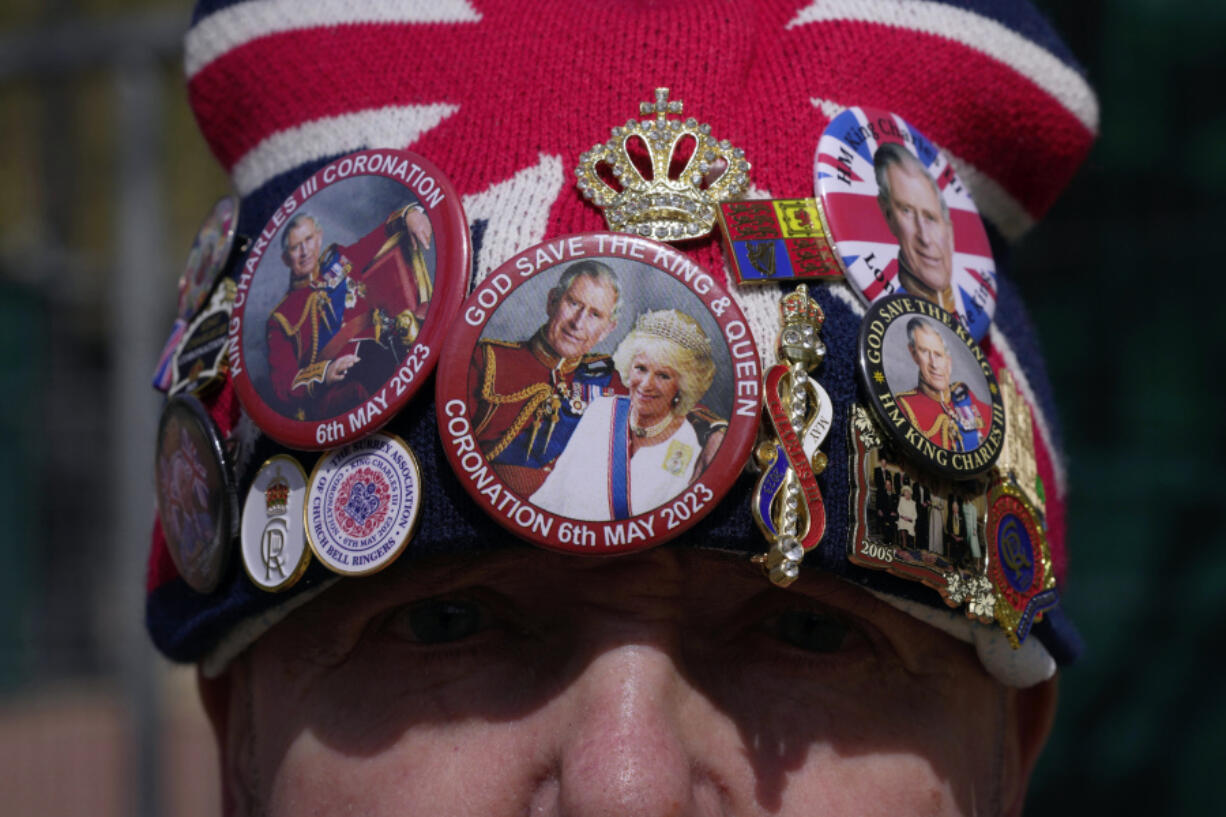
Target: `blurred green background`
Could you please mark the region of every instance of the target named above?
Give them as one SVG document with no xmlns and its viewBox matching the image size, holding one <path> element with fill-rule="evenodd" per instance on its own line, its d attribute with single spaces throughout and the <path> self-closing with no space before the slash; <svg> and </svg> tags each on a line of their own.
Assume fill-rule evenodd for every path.
<svg viewBox="0 0 1226 817">
<path fill-rule="evenodd" d="M 1226 491 L 1219 468 L 1226 458 L 1220 361 L 1214 356 L 1225 352 L 1226 311 L 1219 293 L 1226 209 L 1226 3 L 1209 0 L 1127 0 L 1067 3 L 1040 3 L 1086 67 L 1102 103 L 1101 138 L 1074 183 L 1050 214 L 1019 246 L 1014 267 L 1040 329 L 1060 403 L 1072 485 L 1069 524 L 1071 576 L 1065 602 L 1088 642 L 1085 660 L 1063 675 L 1060 713 L 1051 744 L 1042 759 L 1027 811 L 1031 814 L 1197 815 L 1223 812 L 1218 776 L 1226 765 L 1226 702 L 1219 687 L 1226 644 L 1226 532 L 1217 522 L 1226 509 Z"/>
<path fill-rule="evenodd" d="M 126 292 L 116 283 L 131 266 L 176 270 L 207 206 L 229 186 L 197 133 L 184 97 L 178 50 L 190 0 L 6 0 L 0 12 L 0 295 L 0 432 L 0 509 L 7 534 L 0 551 L 0 791 L 9 792 L 4 812 L 15 814 L 216 814 L 213 760 L 186 673 L 156 661 L 140 630 L 141 569 L 152 491 L 138 479 L 134 495 L 121 495 L 122 474 L 147 469 L 145 417 L 156 410 L 152 393 L 131 403 L 129 381 L 149 372 L 122 370 L 133 325 L 170 326 L 174 276 L 162 274 L 158 291 Z M 1223 461 L 1222 390 L 1213 369 L 1226 320 L 1215 286 L 1226 214 L 1226 1 L 1128 0 L 1064 3 L 1041 2 L 1086 68 L 1102 99 L 1101 138 L 1065 197 L 1016 249 L 1012 267 L 1038 323 L 1059 398 L 1073 493 L 1070 504 L 1071 582 L 1064 601 L 1089 644 L 1084 660 L 1062 677 L 1060 714 L 1029 799 L 1028 814 L 1199 815 L 1221 811 L 1216 775 L 1226 761 L 1226 708 L 1216 684 L 1226 635 L 1226 537 L 1216 523 L 1226 503 L 1217 465 Z M 116 759 L 94 770 L 101 779 L 75 802 L 57 781 L 63 771 L 109 750 Z M 33 749 L 47 743 L 58 768 L 35 767 Z M 134 204 L 118 194 L 134 181 L 142 194 Z M 123 208 L 155 208 L 134 221 Z"/>
</svg>

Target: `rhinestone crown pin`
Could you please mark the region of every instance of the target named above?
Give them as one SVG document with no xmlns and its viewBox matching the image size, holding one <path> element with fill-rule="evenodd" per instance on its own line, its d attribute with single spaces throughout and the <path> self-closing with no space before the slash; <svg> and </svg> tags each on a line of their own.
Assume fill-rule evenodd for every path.
<svg viewBox="0 0 1226 817">
<path fill-rule="evenodd" d="M 576 171 L 577 183 L 584 196 L 603 209 L 609 229 L 664 240 L 688 239 L 706 235 L 714 228 L 718 203 L 738 196 L 747 187 L 750 165 L 740 148 L 734 148 L 727 140 L 717 141 L 710 134 L 710 125 L 698 123 L 695 119 L 668 119 L 668 114 L 682 114 L 682 102 L 668 99 L 669 88 L 656 88 L 654 102 L 642 102 L 639 109 L 643 115 L 654 114 L 654 119 L 628 120 L 625 126 L 613 127 L 611 139 L 582 154 Z M 642 140 L 650 160 L 651 171 L 647 179 L 637 166 L 627 146 L 635 137 Z M 689 137 L 695 145 L 679 175 L 669 176 L 679 143 Z M 605 165 L 622 189 L 613 188 L 598 172 Z"/>
</svg>

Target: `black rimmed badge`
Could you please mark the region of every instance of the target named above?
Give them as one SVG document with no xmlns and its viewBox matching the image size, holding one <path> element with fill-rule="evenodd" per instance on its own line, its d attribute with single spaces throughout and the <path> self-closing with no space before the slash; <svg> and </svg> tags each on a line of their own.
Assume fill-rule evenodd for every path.
<svg viewBox="0 0 1226 817">
<path fill-rule="evenodd" d="M 264 432 L 285 445 L 300 449 L 322 449 L 354 441 L 380 428 L 408 402 L 428 376 L 463 297 L 471 261 L 471 240 L 459 197 L 449 180 L 429 160 L 405 150 L 368 150 L 337 159 L 306 180 L 279 207 L 252 245 L 239 276 L 230 333 L 230 366 L 235 389 L 245 409 Z"/>
<path fill-rule="evenodd" d="M 437 381 L 437 415 L 444 448 L 458 478 L 480 507 L 510 531 L 539 545 L 565 551 L 600 554 L 639 550 L 679 535 L 711 510 L 740 474 L 755 437 L 762 402 L 760 361 L 749 327 L 737 305 L 716 280 L 679 251 L 655 241 L 611 232 L 559 237 L 523 251 L 486 277 L 468 298 L 440 364 Z"/>
<path fill-rule="evenodd" d="M 875 414 L 905 456 L 937 475 L 950 479 L 966 479 L 983 474 L 996 461 L 1005 439 L 1005 411 L 997 381 L 985 354 L 963 325 L 954 316 L 927 300 L 902 294 L 879 300 L 870 306 L 862 322 L 859 344 L 859 375 Z"/>
<path fill-rule="evenodd" d="M 159 358 L 153 381 L 155 387 L 164 392 L 171 388 L 175 373 L 171 365 L 172 357 L 179 348 L 189 323 L 205 303 L 227 263 L 235 244 L 239 207 L 237 196 L 227 195 L 217 201 L 201 225 L 195 238 L 178 285 L 179 296 L 176 317 L 171 333 Z"/>
<path fill-rule="evenodd" d="M 168 400 L 162 413 L 159 426 L 155 464 L 156 496 L 160 522 L 169 553 L 180 575 L 193 590 L 206 595 L 216 588 L 225 572 L 232 543 L 237 531 L 237 505 L 232 477 L 219 431 L 203 405 L 192 395 L 181 395 Z"/>
</svg>

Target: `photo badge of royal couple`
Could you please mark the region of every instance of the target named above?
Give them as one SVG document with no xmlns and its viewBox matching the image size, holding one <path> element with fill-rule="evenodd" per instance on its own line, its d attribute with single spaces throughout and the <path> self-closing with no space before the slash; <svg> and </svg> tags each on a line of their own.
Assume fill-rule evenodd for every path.
<svg viewBox="0 0 1226 817">
<path fill-rule="evenodd" d="M 433 287 L 424 257 L 433 237 L 431 223 L 420 206 L 411 204 L 392 212 L 381 224 L 351 245 L 324 244 L 323 227 L 317 218 L 301 210 L 288 223 L 281 237 L 282 260 L 290 272 L 289 289 L 267 318 L 266 336 L 273 403 L 283 415 L 299 420 L 315 420 L 336 416 L 362 403 L 385 384 L 414 341 L 429 307 Z"/>
<path fill-rule="evenodd" d="M 584 416 L 598 399 L 630 394 L 628 369 L 617 366 L 613 356 L 591 351 L 619 325 L 622 296 L 618 276 L 608 265 L 592 259 L 570 264 L 547 294 L 545 323 L 526 341 L 480 340 L 469 365 L 468 390 L 478 445 L 500 478 L 521 497 L 533 498 L 549 478 Z M 696 461 L 705 468 L 725 434 L 727 423 L 700 406 L 691 404 L 687 420 L 703 442 Z M 674 448 L 673 464 L 685 457 Z"/>
</svg>

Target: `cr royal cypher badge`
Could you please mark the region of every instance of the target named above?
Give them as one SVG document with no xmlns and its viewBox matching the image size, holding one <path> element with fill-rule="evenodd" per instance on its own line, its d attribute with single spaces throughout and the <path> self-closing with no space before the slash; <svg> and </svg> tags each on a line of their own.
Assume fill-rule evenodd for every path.
<svg viewBox="0 0 1226 817">
<path fill-rule="evenodd" d="M 463 295 L 470 264 L 471 242 L 460 200 L 450 182 L 426 159 L 406 151 L 370 150 L 337 159 L 303 182 L 280 206 L 254 242 L 239 274 L 229 330 L 232 378 L 242 405 L 264 432 L 285 445 L 300 449 L 321 449 L 360 438 L 384 425 L 405 405 L 429 374 Z"/>
<path fill-rule="evenodd" d="M 500 524 L 523 538 L 549 548 L 588 553 L 630 551 L 654 545 L 680 534 L 713 508 L 739 474 L 755 436 L 761 405 L 760 362 L 750 329 L 734 301 L 709 274 L 676 249 L 650 240 L 612 232 L 561 237 L 521 252 L 488 276 L 465 301 L 458 326 L 442 356 L 437 381 L 437 407 L 441 438 L 452 467 L 476 502 Z"/>
</svg>

